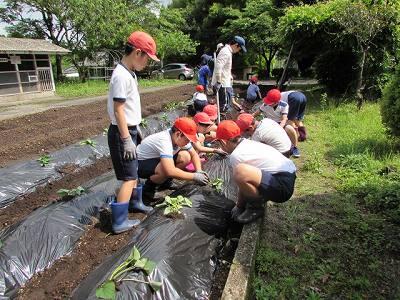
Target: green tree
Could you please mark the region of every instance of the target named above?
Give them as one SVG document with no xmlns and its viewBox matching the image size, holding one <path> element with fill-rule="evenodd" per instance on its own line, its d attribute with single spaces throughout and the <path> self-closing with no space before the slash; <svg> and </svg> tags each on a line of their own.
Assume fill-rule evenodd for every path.
<svg viewBox="0 0 400 300">
<path fill-rule="evenodd" d="M 240 17 L 226 21 L 225 25 L 222 31 L 226 35 L 234 33 L 244 35 L 249 44 L 248 48 L 264 59 L 266 64 L 266 74 L 268 79 L 271 72 L 271 64 L 280 46 L 280 42 L 277 35 L 276 26 L 280 12 L 276 9 L 270 0 L 249 0 L 243 10 L 243 11 L 236 10 L 236 14 Z M 262 60 L 258 59 L 260 65 Z M 236 15 L 232 13 L 231 16 Z"/>
<path fill-rule="evenodd" d="M 384 91 L 381 104 L 381 110 L 383 123 L 388 127 L 391 134 L 395 136 L 400 137 L 400 68 L 398 68 L 395 74 L 392 79 L 389 83 Z"/>
<path fill-rule="evenodd" d="M 71 60 L 78 70 L 82 79 L 84 79 L 86 70 L 84 62 L 96 52 L 105 48 L 120 47 L 131 30 L 145 28 L 155 17 L 154 12 L 157 8 L 154 0 L 134 0 L 130 1 L 120 0 L 55 0 L 51 1 L 43 0 L 30 0 L 26 1 L 12 0 L 6 0 L 5 7 L 0 9 L 0 20 L 10 24 L 9 32 L 14 36 L 20 29 L 23 36 L 29 37 L 34 36 L 44 37 L 57 45 L 65 47 L 72 51 Z M 57 80 L 62 78 L 62 67 L 61 56 L 56 56 Z"/>
<path fill-rule="evenodd" d="M 380 35 L 384 29 L 388 27 L 390 18 L 390 7 L 384 4 L 382 5 L 377 4 L 368 6 L 363 1 L 357 1 L 355 2 L 348 2 L 346 6 L 345 6 L 334 14 L 334 20 L 343 30 L 339 35 L 349 35 L 354 42 L 355 50 L 359 58 L 357 75 L 356 80 L 356 96 L 359 108 L 361 107 L 363 98 L 362 91 L 364 89 L 363 82 L 364 69 L 366 62 L 367 55 L 376 36 Z"/>
</svg>

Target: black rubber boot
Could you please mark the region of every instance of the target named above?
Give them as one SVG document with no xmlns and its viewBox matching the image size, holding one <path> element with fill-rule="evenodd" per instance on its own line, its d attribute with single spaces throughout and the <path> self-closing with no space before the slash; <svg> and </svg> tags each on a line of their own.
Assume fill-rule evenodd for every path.
<svg viewBox="0 0 400 300">
<path fill-rule="evenodd" d="M 168 178 L 168 179 L 158 186 L 158 190 L 160 191 L 165 190 L 177 190 L 179 188 L 175 183 L 174 185 L 173 180 L 172 178 Z"/>
<path fill-rule="evenodd" d="M 149 179 L 148 179 L 143 186 L 142 191 L 142 197 L 147 198 L 153 200 L 156 191 L 157 185 Z"/>
<path fill-rule="evenodd" d="M 256 198 L 258 199 L 248 199 L 246 204 L 246 208 L 243 213 L 242 213 L 237 217 L 235 221 L 239 223 L 246 224 L 252 222 L 262 216 L 263 216 L 264 212 L 264 208 L 263 206 L 264 202 L 262 199 Z"/>
</svg>

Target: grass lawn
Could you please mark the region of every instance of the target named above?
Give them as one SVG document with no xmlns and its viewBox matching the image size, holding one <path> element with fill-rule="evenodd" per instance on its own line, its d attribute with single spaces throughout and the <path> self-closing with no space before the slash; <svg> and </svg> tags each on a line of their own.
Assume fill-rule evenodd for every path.
<svg viewBox="0 0 400 300">
<path fill-rule="evenodd" d="M 330 107 L 328 101 L 312 101 L 321 98 L 318 93 L 308 94 L 310 104 L 306 118 L 306 123 L 309 133 L 309 141 L 300 144 L 303 157 L 295 161 L 298 168 L 298 177 L 294 197 L 286 203 L 269 207 L 256 259 L 256 272 L 253 285 L 257 299 L 400 299 L 400 156 L 399 145 L 385 135 L 385 131 L 381 123 L 378 104 L 366 103 L 361 110 L 357 111 L 356 106 L 350 103 L 335 107 Z"/>
<path fill-rule="evenodd" d="M 56 95 L 63 97 L 73 97 L 71 98 L 80 97 L 95 96 L 100 95 L 104 95 L 108 93 L 108 88 L 109 82 L 101 80 L 91 80 L 83 83 L 78 81 L 74 81 L 62 83 L 56 82 Z M 155 79 L 139 79 L 139 84 L 140 88 L 146 88 L 166 86 L 170 85 L 174 85 L 182 83 L 182 81 L 173 79 L 163 79 L 159 80 Z"/>
</svg>

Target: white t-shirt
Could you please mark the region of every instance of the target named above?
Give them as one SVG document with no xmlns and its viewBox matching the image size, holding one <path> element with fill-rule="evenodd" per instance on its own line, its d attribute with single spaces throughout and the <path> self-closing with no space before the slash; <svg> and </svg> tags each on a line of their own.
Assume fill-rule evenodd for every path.
<svg viewBox="0 0 400 300">
<path fill-rule="evenodd" d="M 294 173 L 296 170 L 294 163 L 289 159 L 284 156 L 277 150 L 272 147 L 262 143 L 246 139 L 243 139 L 230 156 L 230 162 L 233 168 L 237 166 L 240 163 L 245 163 L 249 165 L 253 166 L 261 170 L 265 170 L 273 174 L 281 172 L 287 172 Z"/>
<path fill-rule="evenodd" d="M 233 54 L 231 46 L 227 44 L 220 51 L 216 59 L 215 64 L 212 80 L 212 85 L 216 85 L 218 75 L 221 76 L 221 83 L 222 87 L 232 87 L 232 77 L 231 73 L 232 65 L 232 58 Z"/>
<path fill-rule="evenodd" d="M 199 92 L 195 92 L 193 95 L 192 101 L 193 99 L 193 101 L 197 100 L 202 101 L 207 101 L 207 97 L 205 93 Z"/>
<path fill-rule="evenodd" d="M 279 101 L 277 106 L 275 108 L 269 105 L 263 103 L 259 108 L 262 113 L 263 111 L 263 113 L 265 117 L 273 120 L 278 123 L 281 122 L 282 116 L 282 115 L 286 114 L 287 115 L 289 110 L 289 106 L 286 102 L 280 101 Z"/>
<path fill-rule="evenodd" d="M 276 122 L 270 119 L 265 119 L 261 120 L 259 124 L 253 134 L 251 140 L 257 141 L 268 145 L 276 149 L 281 153 L 284 153 L 290 150 L 291 146 L 291 142 L 290 139 L 283 128 Z"/>
<path fill-rule="evenodd" d="M 118 64 L 114 70 L 109 84 L 108 105 L 107 103 L 108 112 L 112 125 L 117 125 L 116 119 L 114 111 L 114 101 L 123 102 L 126 121 L 128 126 L 134 126 L 140 124 L 142 119 L 141 110 L 140 96 L 138 90 L 138 85 L 135 73 L 129 70 L 124 66 L 122 64 Z"/>
<path fill-rule="evenodd" d="M 174 147 L 171 136 L 171 128 L 163 131 L 153 134 L 147 137 L 138 145 L 137 150 L 138 160 L 144 160 L 158 158 L 172 158 L 180 150 L 190 150 L 192 147 L 191 143 L 189 143 L 183 147 Z"/>
</svg>

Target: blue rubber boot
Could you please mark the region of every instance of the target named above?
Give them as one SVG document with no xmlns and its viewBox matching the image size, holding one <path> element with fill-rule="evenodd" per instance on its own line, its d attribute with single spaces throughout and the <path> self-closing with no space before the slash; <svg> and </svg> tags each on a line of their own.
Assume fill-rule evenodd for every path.
<svg viewBox="0 0 400 300">
<path fill-rule="evenodd" d="M 143 186 L 140 184 L 138 184 L 137 188 L 134 188 L 132 194 L 131 198 L 129 202 L 129 212 L 141 212 L 147 214 L 151 213 L 153 211 L 153 207 L 144 205 L 143 201 L 142 200 Z"/>
<path fill-rule="evenodd" d="M 112 218 L 112 228 L 114 233 L 117 234 L 127 231 L 140 224 L 140 220 L 134 219 L 132 220 L 128 219 L 128 208 L 129 204 L 128 202 L 120 203 L 116 202 L 112 202 L 110 206 L 111 206 Z"/>
</svg>

